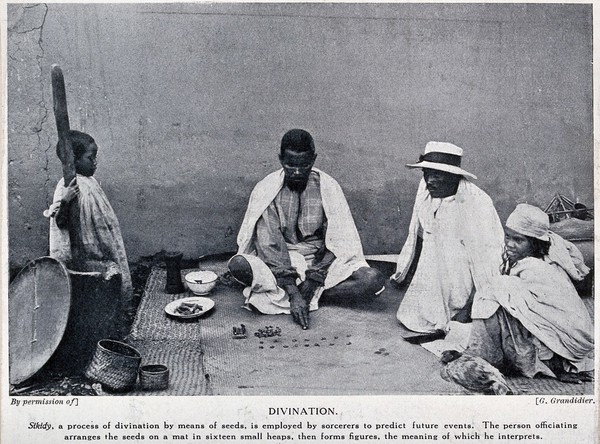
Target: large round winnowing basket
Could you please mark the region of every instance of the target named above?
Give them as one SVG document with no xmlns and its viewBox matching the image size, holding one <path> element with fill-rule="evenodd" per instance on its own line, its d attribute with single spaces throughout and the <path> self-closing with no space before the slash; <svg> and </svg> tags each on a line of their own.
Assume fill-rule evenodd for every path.
<svg viewBox="0 0 600 444">
<path fill-rule="evenodd" d="M 20 384 L 38 372 L 48 361 L 59 346 L 67 326 L 71 304 L 71 287 L 68 271 L 64 264 L 54 258 L 48 257 L 41 257 L 30 262 L 23 268 L 10 284 L 8 291 L 9 380 L 12 385 Z"/>
</svg>

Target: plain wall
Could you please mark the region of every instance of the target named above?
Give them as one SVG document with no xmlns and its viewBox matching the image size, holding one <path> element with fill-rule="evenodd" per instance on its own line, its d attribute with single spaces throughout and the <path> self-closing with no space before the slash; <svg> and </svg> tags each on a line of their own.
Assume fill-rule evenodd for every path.
<svg viewBox="0 0 600 444">
<path fill-rule="evenodd" d="M 450 141 L 464 148 L 463 167 L 480 178 L 475 182 L 491 196 L 503 221 L 519 201 L 545 207 L 557 192 L 593 207 L 592 5 L 362 4 L 34 4 L 8 6 L 8 171 L 9 259 L 13 266 L 47 253 L 48 223 L 42 214 L 62 173 L 55 151 L 56 137 L 50 77 L 50 65 L 59 63 L 65 74 L 71 128 L 91 133 L 100 147 L 97 175 L 117 214 L 130 260 L 162 250 L 182 250 L 187 258 L 236 249 L 235 239 L 253 184 L 279 166 L 277 156 L 281 135 L 293 126 L 309 130 L 315 138 L 318 155 L 316 166 L 336 177 L 346 194 L 367 253 L 398 253 L 405 238 L 420 172 L 403 167 L 417 160 L 429 140 Z"/>
</svg>

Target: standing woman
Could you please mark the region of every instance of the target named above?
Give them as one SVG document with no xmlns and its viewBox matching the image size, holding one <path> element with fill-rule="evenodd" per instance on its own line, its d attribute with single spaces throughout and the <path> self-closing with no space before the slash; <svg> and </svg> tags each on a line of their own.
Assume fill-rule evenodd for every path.
<svg viewBox="0 0 600 444">
<path fill-rule="evenodd" d="M 593 326 L 590 314 L 575 289 L 572 280 L 581 281 L 589 272 L 577 247 L 549 230 L 549 221 L 547 216 L 540 208 L 520 203 L 506 221 L 505 246 L 501 274 L 475 294 L 472 311 L 473 324 L 469 345 L 465 354 L 481 357 L 504 372 L 517 372 L 529 378 L 539 374 L 555 377 L 564 382 L 577 383 L 593 379 Z"/>
</svg>

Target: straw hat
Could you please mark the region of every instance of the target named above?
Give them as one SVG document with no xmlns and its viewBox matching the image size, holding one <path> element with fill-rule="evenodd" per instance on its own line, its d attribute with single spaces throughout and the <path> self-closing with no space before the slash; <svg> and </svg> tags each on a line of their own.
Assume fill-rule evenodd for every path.
<svg viewBox="0 0 600 444">
<path fill-rule="evenodd" d="M 443 171 L 458 175 L 469 177 L 473 179 L 478 179 L 475 175 L 466 171 L 460 167 L 463 152 L 462 148 L 447 142 L 438 142 L 432 141 L 427 143 L 424 154 L 420 156 L 418 163 L 405 165 L 409 168 L 425 168 Z"/>
</svg>

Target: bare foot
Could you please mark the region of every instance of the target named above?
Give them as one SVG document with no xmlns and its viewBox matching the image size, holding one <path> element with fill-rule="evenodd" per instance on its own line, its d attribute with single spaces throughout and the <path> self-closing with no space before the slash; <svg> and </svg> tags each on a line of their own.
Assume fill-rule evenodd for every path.
<svg viewBox="0 0 600 444">
<path fill-rule="evenodd" d="M 579 372 L 578 374 L 580 381 L 585 382 L 593 382 L 594 380 L 594 372 L 593 370 L 591 371 L 587 371 Z"/>
<path fill-rule="evenodd" d="M 564 372 L 566 373 L 559 373 L 557 376 L 558 380 L 564 383 L 575 384 L 581 384 L 582 382 L 579 376 L 579 374 L 575 373 L 568 373 Z"/>
</svg>

